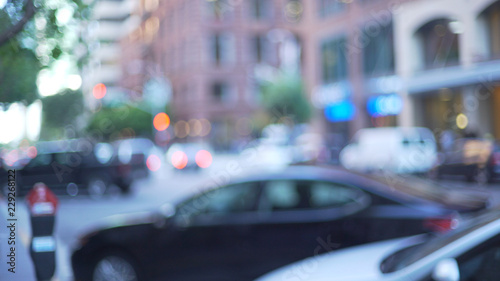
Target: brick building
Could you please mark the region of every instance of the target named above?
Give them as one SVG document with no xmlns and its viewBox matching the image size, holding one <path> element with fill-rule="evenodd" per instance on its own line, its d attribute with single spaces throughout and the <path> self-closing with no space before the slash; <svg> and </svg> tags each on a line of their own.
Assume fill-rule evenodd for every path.
<svg viewBox="0 0 500 281">
<path fill-rule="evenodd" d="M 136 13 L 143 24 L 122 41 L 123 57 L 123 86 L 140 93 L 145 82 L 156 75 L 166 77 L 172 82 L 173 94 L 171 105 L 176 121 L 184 121 L 181 127 L 188 126 L 190 120 L 208 119 L 212 126 L 212 140 L 227 142 L 240 136 L 236 124 L 259 109 L 259 93 L 255 81 L 255 72 L 263 65 L 280 66 L 281 58 L 279 51 L 284 37 L 291 36 L 301 45 L 300 67 L 308 96 L 316 108 L 314 122 L 321 131 L 337 135 L 337 145 L 343 145 L 359 128 L 396 125 L 449 126 L 424 120 L 414 113 L 423 107 L 425 93 L 439 92 L 441 88 L 456 89 L 453 83 L 437 84 L 428 89 L 410 88 L 419 81 L 422 86 L 426 81 L 408 79 L 418 72 L 409 65 L 445 64 L 437 65 L 447 73 L 457 66 L 464 68 L 474 64 L 473 53 L 454 52 L 458 47 L 468 49 L 473 39 L 469 40 L 461 34 L 445 31 L 444 36 L 431 36 L 436 25 L 448 28 L 473 25 L 488 43 L 479 44 L 480 53 L 492 53 L 480 61 L 491 62 L 495 57 L 498 41 L 491 29 L 496 18 L 494 0 L 482 0 L 475 4 L 464 1 L 475 7 L 480 25 L 467 21 L 465 4 L 455 18 L 462 17 L 464 22 L 456 23 L 448 17 L 446 23 L 432 22 L 432 26 L 419 25 L 435 19 L 425 19 L 426 15 L 442 12 L 451 15 L 453 6 L 443 0 L 438 1 L 443 8 L 435 7 L 432 1 L 418 0 L 229 0 L 174 0 L 168 1 L 142 0 Z M 435 66 L 419 68 L 435 78 L 445 77 L 429 70 Z M 450 47 L 446 54 L 435 49 L 442 44 Z M 427 47 L 414 48 L 415 37 Z M 484 132 L 491 132 L 496 123 L 485 126 Z M 424 95 L 408 96 L 415 91 Z M 491 118 L 491 111 L 481 118 Z M 413 15 L 413 9 L 423 11 Z M 478 118 L 472 117 L 472 122 L 478 123 Z M 411 22 L 405 22 L 405 18 L 412 18 Z"/>
</svg>

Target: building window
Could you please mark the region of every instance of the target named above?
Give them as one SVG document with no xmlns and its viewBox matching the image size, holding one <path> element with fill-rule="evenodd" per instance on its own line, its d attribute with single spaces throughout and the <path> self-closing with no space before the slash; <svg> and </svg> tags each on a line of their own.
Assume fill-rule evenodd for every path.
<svg viewBox="0 0 500 281">
<path fill-rule="evenodd" d="M 270 63 L 270 43 L 266 36 L 264 35 L 257 35 L 252 39 L 252 43 L 254 56 L 254 61 L 258 63 Z"/>
<path fill-rule="evenodd" d="M 271 17 L 272 13 L 272 5 L 274 3 L 270 0 L 251 0 L 250 3 L 250 10 L 252 18 L 259 20 L 264 19 L 268 19 Z"/>
<path fill-rule="evenodd" d="M 323 42 L 321 46 L 322 72 L 323 83 L 329 83 L 336 82 L 343 79 L 347 78 L 347 69 L 346 46 L 346 38 L 337 38 L 329 40 Z"/>
<path fill-rule="evenodd" d="M 223 33 L 217 33 L 212 38 L 212 47 L 211 49 L 213 61 L 218 65 L 225 63 L 230 62 L 234 60 L 235 54 L 234 38 L 231 34 Z"/>
<path fill-rule="evenodd" d="M 221 102 L 225 103 L 230 102 L 231 99 L 230 94 L 230 88 L 228 84 L 224 82 L 218 82 L 213 83 L 211 91 L 213 99 L 217 102 Z"/>
<path fill-rule="evenodd" d="M 421 56 L 421 61 L 422 59 L 424 69 L 429 69 L 442 67 L 459 64 L 459 57 L 458 34 L 462 32 L 459 27 L 460 25 L 457 21 L 453 21 L 448 19 L 440 19 L 428 23 L 421 27 L 417 32 L 417 37 L 420 42 Z"/>
<path fill-rule="evenodd" d="M 363 66 L 365 75 L 370 76 L 378 76 L 394 74 L 394 62 L 393 39 L 393 31 L 392 24 L 390 24 L 385 26 L 377 27 L 378 30 L 371 31 L 369 26 L 366 28 L 364 34 L 366 34 L 368 39 L 368 44 L 363 49 Z M 372 34 L 375 36 L 370 36 Z"/>
<path fill-rule="evenodd" d="M 484 22 L 484 28 L 486 32 L 485 37 L 484 43 L 487 50 L 487 57 L 496 59 L 500 58 L 500 2 L 496 2 L 488 8 L 482 13 L 481 18 Z"/>
<path fill-rule="evenodd" d="M 207 13 L 208 19 L 213 20 L 218 20 L 218 21 L 231 19 L 233 17 L 233 13 L 236 5 L 229 0 L 213 0 L 211 1 L 206 1 L 207 5 L 208 5 L 207 9 Z"/>
<path fill-rule="evenodd" d="M 347 3 L 340 1 L 342 0 L 317 0 L 318 13 L 320 17 L 324 18 L 335 15 L 339 13 L 344 11 L 346 8 Z"/>
</svg>

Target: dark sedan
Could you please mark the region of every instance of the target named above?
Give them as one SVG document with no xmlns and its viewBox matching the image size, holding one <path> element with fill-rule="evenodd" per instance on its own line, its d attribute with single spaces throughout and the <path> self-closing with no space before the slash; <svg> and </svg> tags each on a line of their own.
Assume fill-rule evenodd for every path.
<svg viewBox="0 0 500 281">
<path fill-rule="evenodd" d="M 427 227 L 442 230 L 453 228 L 459 218 L 458 211 L 463 213 L 476 211 L 484 207 L 486 199 L 480 195 L 454 193 L 420 180 L 409 181 L 405 178 L 387 176 L 376 179 L 337 169 L 307 166 L 294 166 L 279 172 L 258 175 L 230 183 L 219 188 L 210 189 L 177 205 L 164 205 L 161 212 L 139 214 L 121 215 L 109 218 L 107 225 L 81 238 L 79 248 L 71 255 L 75 280 L 251 280 L 271 270 L 301 259 L 340 248 L 381 240 L 425 232 Z"/>
<path fill-rule="evenodd" d="M 37 143 L 33 158 L 21 159 L 25 163 L 17 165 L 5 165 L 4 169 L 0 169 L 0 179 L 4 179 L 3 183 L 7 183 L 7 169 L 16 169 L 17 196 L 25 196 L 33 187 L 36 182 L 44 182 L 51 190 L 60 195 L 68 194 L 74 196 L 84 191 L 95 197 L 101 197 L 113 185 L 117 185 L 123 193 L 129 192 L 130 182 L 126 180 L 127 165 L 118 162 L 112 146 L 106 143 L 94 144 L 87 140 L 81 139 L 73 139 L 71 140 L 41 142 Z M 2 193 L 7 194 L 7 187 L 5 184 L 2 188 Z"/>
</svg>

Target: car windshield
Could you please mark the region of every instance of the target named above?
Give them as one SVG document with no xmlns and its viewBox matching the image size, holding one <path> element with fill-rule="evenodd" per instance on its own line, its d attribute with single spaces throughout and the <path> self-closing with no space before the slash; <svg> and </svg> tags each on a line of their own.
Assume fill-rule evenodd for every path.
<svg viewBox="0 0 500 281">
<path fill-rule="evenodd" d="M 443 235 L 438 236 L 427 241 L 425 243 L 408 247 L 393 254 L 388 257 L 381 263 L 380 268 L 383 273 L 388 273 L 397 271 L 410 265 L 426 257 L 434 252 L 467 235 L 500 218 L 500 210 L 496 210 L 482 215 L 473 220 L 469 221 L 469 224 L 465 225 L 461 228 Z"/>
</svg>

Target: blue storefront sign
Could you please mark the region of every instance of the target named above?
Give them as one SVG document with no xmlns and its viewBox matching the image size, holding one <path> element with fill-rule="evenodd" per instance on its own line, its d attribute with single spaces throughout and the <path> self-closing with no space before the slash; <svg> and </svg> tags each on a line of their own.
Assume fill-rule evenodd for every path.
<svg viewBox="0 0 500 281">
<path fill-rule="evenodd" d="M 396 94 L 392 94 L 388 95 L 384 95 L 372 97 L 368 99 L 367 106 L 367 110 L 371 117 L 381 117 L 385 116 L 398 115 L 402 110 L 403 106 L 403 102 L 400 96 Z"/>
<path fill-rule="evenodd" d="M 349 121 L 353 119 L 356 113 L 356 109 L 353 103 L 349 100 L 344 100 L 342 101 L 337 103 L 331 104 L 325 107 L 324 112 L 326 119 L 330 121 L 331 122 L 344 122 Z"/>
</svg>

